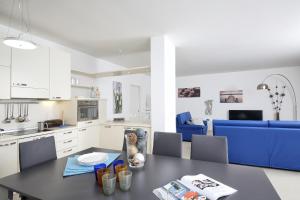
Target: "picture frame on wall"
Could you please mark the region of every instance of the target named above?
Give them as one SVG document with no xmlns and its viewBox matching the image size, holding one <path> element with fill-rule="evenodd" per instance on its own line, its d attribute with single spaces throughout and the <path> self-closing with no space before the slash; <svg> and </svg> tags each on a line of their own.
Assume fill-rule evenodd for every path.
<svg viewBox="0 0 300 200">
<path fill-rule="evenodd" d="M 120 82 L 113 81 L 113 108 L 114 114 L 117 114 L 122 113 L 122 105 L 123 107 L 122 100 L 122 83 Z"/>
<path fill-rule="evenodd" d="M 201 96 L 201 92 L 200 87 L 195 87 L 191 88 L 178 88 L 178 98 L 186 98 L 199 97 Z"/>
<path fill-rule="evenodd" d="M 220 91 L 220 103 L 243 103 L 243 90 L 230 90 L 228 91 Z"/>
</svg>

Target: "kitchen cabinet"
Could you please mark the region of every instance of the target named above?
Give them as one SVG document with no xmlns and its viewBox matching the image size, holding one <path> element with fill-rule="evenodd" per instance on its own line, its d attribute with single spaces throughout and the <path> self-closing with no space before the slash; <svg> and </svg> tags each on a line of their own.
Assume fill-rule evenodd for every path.
<svg viewBox="0 0 300 200">
<path fill-rule="evenodd" d="M 49 98 L 49 48 L 40 46 L 38 48 L 33 50 L 27 51 L 13 48 L 12 51 L 11 77 L 11 98 Z"/>
<path fill-rule="evenodd" d="M 122 150 L 123 146 L 124 136 L 124 126 L 118 125 L 101 125 L 100 128 L 100 148 L 110 149 L 117 150 Z"/>
<path fill-rule="evenodd" d="M 82 150 L 93 147 L 100 147 L 99 143 L 100 133 L 100 126 L 88 126 L 90 127 L 79 128 L 78 130 L 79 148 L 81 150 Z"/>
<path fill-rule="evenodd" d="M 0 169 L 0 178 L 13 174 L 18 172 L 18 144 L 17 140 L 11 140 L 13 141 L 1 142 L 0 143 L 0 156 L 1 160 Z"/>
<path fill-rule="evenodd" d="M 2 40 L 0 40 L 0 66 L 3 66 L 10 67 L 11 63 L 11 48 L 3 44 Z"/>
<path fill-rule="evenodd" d="M 10 99 L 10 67 L 2 66 L 0 66 L 0 92 L 1 90 L 0 95 L 0 99 Z"/>
<path fill-rule="evenodd" d="M 55 100 L 70 100 L 71 98 L 71 55 L 68 53 L 58 49 L 50 49 L 50 99 Z"/>
</svg>

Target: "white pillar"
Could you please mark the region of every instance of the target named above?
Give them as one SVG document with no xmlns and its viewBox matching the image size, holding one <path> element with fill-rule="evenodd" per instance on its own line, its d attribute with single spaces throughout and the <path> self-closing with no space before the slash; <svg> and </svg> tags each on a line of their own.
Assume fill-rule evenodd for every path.
<svg viewBox="0 0 300 200">
<path fill-rule="evenodd" d="M 159 36 L 151 38 L 151 121 L 152 131 L 176 132 L 176 82 L 175 51 L 175 47 L 173 43 L 165 36 Z"/>
</svg>

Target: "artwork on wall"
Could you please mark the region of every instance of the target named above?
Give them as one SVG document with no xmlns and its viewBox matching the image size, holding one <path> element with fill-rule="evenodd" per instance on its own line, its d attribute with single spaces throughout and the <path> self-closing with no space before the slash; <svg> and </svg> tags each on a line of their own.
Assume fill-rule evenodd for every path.
<svg viewBox="0 0 300 200">
<path fill-rule="evenodd" d="M 205 110 L 205 114 L 208 115 L 212 115 L 213 100 L 207 100 L 204 102 L 206 107 Z"/>
<path fill-rule="evenodd" d="M 194 87 L 192 88 L 178 88 L 178 97 L 181 98 L 197 97 L 200 97 L 200 87 Z"/>
<path fill-rule="evenodd" d="M 243 90 L 233 90 L 229 91 L 220 91 L 220 103 L 242 103 L 243 101 Z"/>
<path fill-rule="evenodd" d="M 113 81 L 113 108 L 114 114 L 117 114 L 122 113 L 122 86 L 121 82 L 119 82 Z"/>
</svg>

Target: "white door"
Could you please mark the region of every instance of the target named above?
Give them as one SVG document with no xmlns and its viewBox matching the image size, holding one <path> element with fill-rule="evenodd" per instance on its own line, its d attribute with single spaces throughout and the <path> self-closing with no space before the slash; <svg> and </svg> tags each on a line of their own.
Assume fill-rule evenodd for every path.
<svg viewBox="0 0 300 200">
<path fill-rule="evenodd" d="M 140 108 L 141 107 L 140 104 L 141 99 L 140 90 L 140 86 L 136 85 L 130 85 L 130 113 L 132 117 L 133 115 L 133 118 L 137 118 L 139 115 L 141 111 Z"/>
<path fill-rule="evenodd" d="M 89 126 L 91 127 L 81 128 L 78 131 L 79 142 L 78 140 L 79 145 L 79 149 L 82 150 L 87 149 L 93 147 L 97 147 L 101 146 L 99 144 L 100 130 L 100 126 Z"/>
<path fill-rule="evenodd" d="M 1 160 L 0 169 L 0 178 L 13 174 L 18 172 L 18 144 L 16 140 L 15 141 L 1 142 L 0 143 L 0 156 Z"/>
<path fill-rule="evenodd" d="M 100 134 L 100 147 L 102 148 L 116 150 L 122 150 L 123 146 L 124 136 L 124 126 L 117 126 L 105 125 L 101 125 Z"/>
<path fill-rule="evenodd" d="M 21 98 L 49 98 L 49 48 L 39 46 L 37 49 L 28 51 L 17 49 L 12 49 L 12 56 L 11 79 L 12 84 L 11 95 L 12 97 Z"/>
<path fill-rule="evenodd" d="M 4 45 L 2 40 L 0 40 L 0 65 L 3 66 L 10 67 L 11 63 L 11 48 L 5 45 Z"/>
<path fill-rule="evenodd" d="M 10 99 L 10 67 L 0 66 L 0 92 L 1 90 L 0 95 L 0 99 Z"/>
<path fill-rule="evenodd" d="M 63 100 L 69 100 L 71 97 L 71 55 L 68 53 L 58 49 L 50 49 L 50 99 Z"/>
</svg>

